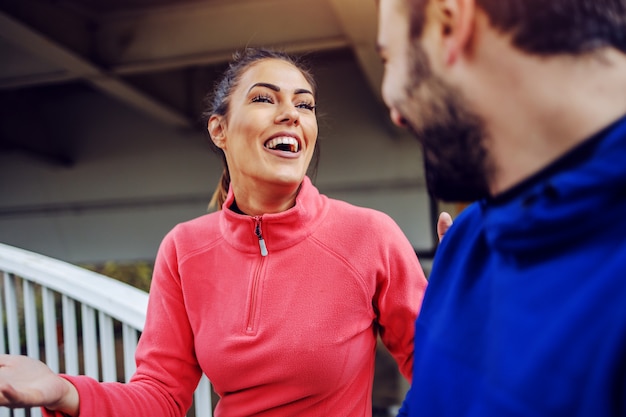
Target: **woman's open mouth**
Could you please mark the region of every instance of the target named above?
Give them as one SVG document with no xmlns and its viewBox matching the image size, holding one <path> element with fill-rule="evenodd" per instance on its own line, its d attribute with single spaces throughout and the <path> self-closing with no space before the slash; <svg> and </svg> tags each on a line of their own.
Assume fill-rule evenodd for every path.
<svg viewBox="0 0 626 417">
<path fill-rule="evenodd" d="M 268 149 L 286 152 L 297 153 L 300 149 L 299 143 L 297 139 L 293 137 L 287 136 L 280 136 L 272 138 L 265 142 L 264 146 Z"/>
</svg>

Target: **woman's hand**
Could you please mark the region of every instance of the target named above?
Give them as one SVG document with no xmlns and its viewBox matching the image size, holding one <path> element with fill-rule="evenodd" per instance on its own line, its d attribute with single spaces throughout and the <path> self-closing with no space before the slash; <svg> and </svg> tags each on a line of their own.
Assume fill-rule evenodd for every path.
<svg viewBox="0 0 626 417">
<path fill-rule="evenodd" d="M 453 221 L 449 213 L 445 212 L 441 212 L 439 216 L 437 224 L 437 232 L 439 240 L 440 243 L 445 234 L 450 227 L 452 225 Z"/>
<path fill-rule="evenodd" d="M 57 410 L 72 416 L 78 415 L 78 394 L 74 386 L 68 381 L 52 372 L 45 364 L 38 360 L 24 356 L 14 355 L 0 355 L 0 406 L 14 408 L 45 407 L 52 410 Z"/>
</svg>

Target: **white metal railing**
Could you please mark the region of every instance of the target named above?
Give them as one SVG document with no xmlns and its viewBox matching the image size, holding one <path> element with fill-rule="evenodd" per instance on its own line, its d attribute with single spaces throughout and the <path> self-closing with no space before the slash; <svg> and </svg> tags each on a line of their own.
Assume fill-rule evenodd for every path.
<svg viewBox="0 0 626 417">
<path fill-rule="evenodd" d="M 72 375 L 85 374 L 101 381 L 128 381 L 135 370 L 134 354 L 139 336 L 144 326 L 148 296 L 146 292 L 108 277 L 62 261 L 0 243 L 0 274 L 2 294 L 0 298 L 0 322 L 4 323 L 0 334 L 0 353 L 23 354 L 42 360 L 54 371 Z M 211 386 L 204 374 L 194 394 L 194 404 L 190 413 L 198 417 L 212 417 Z M 0 417 L 41 417 L 41 410 L 34 408 L 29 410 L 19 409 L 11 410 L 0 407 Z"/>
</svg>

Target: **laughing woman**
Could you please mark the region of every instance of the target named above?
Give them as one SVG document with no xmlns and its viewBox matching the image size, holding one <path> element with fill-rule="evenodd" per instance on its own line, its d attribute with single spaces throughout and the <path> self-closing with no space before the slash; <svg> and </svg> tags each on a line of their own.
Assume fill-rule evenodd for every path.
<svg viewBox="0 0 626 417">
<path fill-rule="evenodd" d="M 185 416 L 202 371 L 208 376 L 220 398 L 214 416 L 325 416 L 358 417 L 370 416 L 376 342 L 378 333 L 408 381 L 412 371 L 414 322 L 427 284 L 414 250 L 398 226 L 386 215 L 370 209 L 356 207 L 320 194 L 306 174 L 317 147 L 316 88 L 311 73 L 293 58 L 274 51 L 249 49 L 236 56 L 213 93 L 206 115 L 208 132 L 224 163 L 224 173 L 212 201 L 222 209 L 176 226 L 162 241 L 155 264 L 146 322 L 136 353 L 137 370 L 129 383 L 100 383 L 88 377 L 53 374 L 44 364 L 21 356 L 0 357 L 0 404 L 12 407 L 43 406 L 45 415 L 96 416 Z"/>
</svg>

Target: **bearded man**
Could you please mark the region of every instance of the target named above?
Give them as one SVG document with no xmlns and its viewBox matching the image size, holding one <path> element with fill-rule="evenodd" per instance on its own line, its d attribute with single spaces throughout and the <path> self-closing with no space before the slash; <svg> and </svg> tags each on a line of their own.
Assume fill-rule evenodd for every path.
<svg viewBox="0 0 626 417">
<path fill-rule="evenodd" d="M 470 416 L 483 417 L 536 416 L 626 416 L 626 134 L 626 0 L 379 0 L 379 50 L 385 64 L 382 92 L 394 122 L 409 129 L 422 144 L 427 184 L 431 195 L 447 201 L 475 201 L 457 217 L 438 248 L 415 334 L 415 356 L 412 384 L 399 415 L 404 416 Z"/>
</svg>

